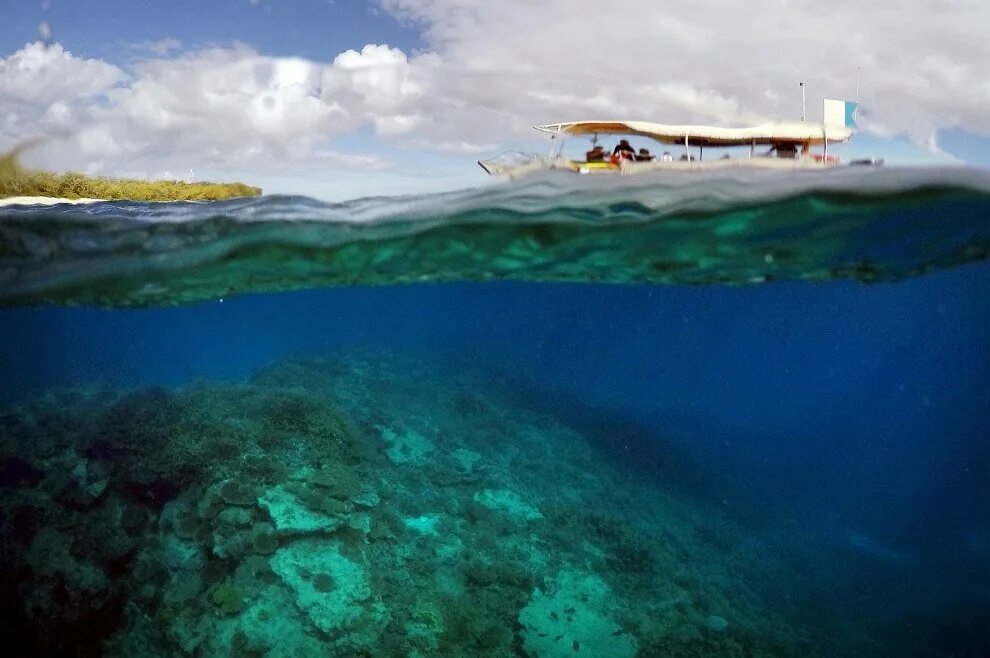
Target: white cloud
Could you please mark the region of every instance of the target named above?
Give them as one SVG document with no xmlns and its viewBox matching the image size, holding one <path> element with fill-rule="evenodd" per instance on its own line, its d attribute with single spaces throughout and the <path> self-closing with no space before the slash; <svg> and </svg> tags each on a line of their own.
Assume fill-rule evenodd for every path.
<svg viewBox="0 0 990 658">
<path fill-rule="evenodd" d="M 15 115 L 2 130 L 6 147 L 41 133 L 51 135 L 54 129 L 73 129 L 70 139 L 50 140 L 40 148 L 43 164 L 60 168 L 114 167 L 115 162 L 155 169 L 194 162 L 198 165 L 224 165 L 256 162 L 276 167 L 309 157 L 316 146 L 332 135 L 346 132 L 353 127 L 346 112 L 331 99 L 320 98 L 321 73 L 326 66 L 299 58 L 266 57 L 245 46 L 205 49 L 171 58 L 150 58 L 137 63 L 128 79 L 118 68 L 76 58 L 57 45 L 47 49 L 34 43 L 0 61 L 0 88 L 7 92 L 0 100 L 0 109 Z M 95 70 L 102 75 L 82 75 Z"/>
<path fill-rule="evenodd" d="M 490 135 L 505 135 L 507 126 L 594 116 L 627 116 L 673 122 L 690 121 L 741 122 L 799 116 L 798 80 L 808 81 L 809 117 L 820 116 L 818 101 L 823 96 L 851 98 L 855 95 L 857 67 L 862 66 L 863 102 L 870 111 L 864 127 L 879 134 L 907 134 L 920 145 L 928 142 L 934 129 L 954 127 L 985 135 L 990 134 L 990 81 L 988 77 L 990 4 L 976 0 L 875 0 L 866 4 L 857 0 L 795 0 L 731 3 L 708 0 L 626 0 L 618 3 L 593 0 L 500 0 L 380 0 L 385 9 L 419 26 L 444 65 L 425 97 L 445 100 L 423 114 L 430 119 L 418 127 L 421 134 L 450 135 L 471 142 Z"/>
<path fill-rule="evenodd" d="M 6 103 L 23 103 L 40 104 L 89 98 L 105 92 L 127 78 L 122 70 L 101 60 L 77 58 L 57 43 L 47 47 L 39 41 L 27 45 L 7 58 L 0 59 L 0 97 Z"/>
<path fill-rule="evenodd" d="M 56 101 L 49 106 L 45 114 L 45 122 L 50 125 L 62 128 L 70 128 L 73 122 L 73 111 L 69 103 L 62 101 Z"/>
<path fill-rule="evenodd" d="M 331 133 L 339 110 L 317 97 L 320 65 L 300 59 L 264 57 L 244 46 L 227 49 L 207 49 L 172 59 L 149 60 L 136 66 L 133 83 L 110 94 L 111 105 L 99 114 L 124 141 L 151 140 L 157 152 L 171 154 L 202 154 L 212 163 L 264 156 L 289 156 L 306 152 L 314 140 Z"/>
<path fill-rule="evenodd" d="M 424 88 L 415 78 L 416 66 L 422 67 L 422 62 L 433 57 L 428 55 L 411 64 L 404 53 L 398 49 L 374 44 L 364 46 L 361 52 L 348 50 L 336 56 L 331 66 L 324 70 L 322 82 L 322 92 L 325 99 L 345 104 L 358 122 L 371 121 L 379 133 L 385 135 L 399 135 L 412 132 L 422 121 L 420 110 Z"/>
<path fill-rule="evenodd" d="M 152 57 L 136 62 L 128 78 L 118 69 L 101 84 L 71 87 L 80 67 L 92 67 L 94 63 L 76 58 L 58 46 L 48 49 L 33 43 L 0 62 L 11 71 L 25 60 L 34 63 L 25 74 L 0 78 L 0 83 L 23 90 L 17 109 L 5 98 L 0 99 L 0 110 L 9 110 L 0 149 L 39 134 L 56 136 L 32 152 L 37 163 L 61 169 L 145 169 L 180 168 L 192 163 L 199 167 L 246 166 L 279 170 L 312 166 L 380 170 L 391 165 L 388 160 L 364 153 L 349 156 L 327 146 L 329 140 L 370 124 L 381 135 L 408 135 L 421 121 L 417 105 L 423 87 L 413 79 L 411 63 L 402 51 L 383 45 L 367 45 L 360 51 L 344 51 L 329 64 L 295 58 L 265 56 L 244 45 L 206 48 L 169 57 Z M 52 92 L 42 94 L 33 82 Z"/>
</svg>

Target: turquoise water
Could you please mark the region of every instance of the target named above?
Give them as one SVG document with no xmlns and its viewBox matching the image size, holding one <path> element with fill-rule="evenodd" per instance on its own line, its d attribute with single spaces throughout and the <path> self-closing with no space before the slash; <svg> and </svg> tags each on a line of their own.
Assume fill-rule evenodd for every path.
<svg viewBox="0 0 990 658">
<path fill-rule="evenodd" d="M 716 176 L 703 174 L 588 178 L 565 174 L 531 177 L 524 183 L 417 197 L 381 197 L 331 205 L 300 197 L 269 197 L 213 203 L 101 203 L 93 205 L 8 209 L 0 242 L 0 303 L 47 302 L 135 307 L 181 304 L 261 291 L 280 291 L 321 286 L 503 280 L 633 283 L 757 283 L 775 280 L 892 280 L 986 258 L 988 248 L 984 223 L 990 178 L 983 170 L 957 169 L 845 170 L 791 174 L 748 172 Z"/>
<path fill-rule="evenodd" d="M 274 197 L 214 204 L 107 204 L 0 210 L 0 504 L 2 629 L 20 655 L 469 656 L 980 656 L 990 649 L 985 620 L 990 604 L 990 446 L 990 316 L 984 302 L 990 277 L 990 176 L 962 169 L 611 181 L 569 177 L 435 196 L 323 204 L 303 198 Z"/>
</svg>

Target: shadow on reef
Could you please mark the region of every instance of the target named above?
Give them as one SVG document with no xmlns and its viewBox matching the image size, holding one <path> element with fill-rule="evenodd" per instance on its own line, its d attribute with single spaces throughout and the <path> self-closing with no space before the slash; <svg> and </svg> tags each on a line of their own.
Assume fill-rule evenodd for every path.
<svg viewBox="0 0 990 658">
<path fill-rule="evenodd" d="M 495 389 L 484 374 L 444 374 L 433 365 L 391 353 L 356 349 L 341 355 L 306 355 L 267 365 L 242 382 L 195 382 L 173 391 L 156 386 L 127 392 L 97 387 L 57 391 L 0 411 L 0 580 L 6 639 L 24 655 L 203 656 L 654 656 L 812 656 L 876 650 L 876 642 L 851 620 L 840 628 L 814 625 L 842 618 L 841 610 L 811 595 L 793 596 L 807 580 L 716 505 L 679 498 L 609 461 L 575 427 L 597 437 L 634 436 L 643 429 L 597 410 L 559 407 L 549 414 Z"/>
</svg>

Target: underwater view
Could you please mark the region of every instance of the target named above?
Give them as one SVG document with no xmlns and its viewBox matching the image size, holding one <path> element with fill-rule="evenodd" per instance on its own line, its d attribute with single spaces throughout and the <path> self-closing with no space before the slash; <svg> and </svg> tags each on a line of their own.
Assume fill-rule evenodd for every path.
<svg viewBox="0 0 990 658">
<path fill-rule="evenodd" d="M 19 655 L 74 656 L 984 656 L 990 652 L 990 308 L 990 174 L 970 169 L 886 170 L 854 175 L 844 172 L 589 180 L 562 174 L 462 192 L 328 203 L 274 195 L 210 203 L 108 203 L 0 208 L 0 596 L 4 642 Z"/>
</svg>

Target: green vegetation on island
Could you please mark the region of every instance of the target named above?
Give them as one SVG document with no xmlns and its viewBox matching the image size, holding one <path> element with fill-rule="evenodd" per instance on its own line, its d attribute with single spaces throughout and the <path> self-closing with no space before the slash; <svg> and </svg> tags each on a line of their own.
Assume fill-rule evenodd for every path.
<svg viewBox="0 0 990 658">
<path fill-rule="evenodd" d="M 212 201 L 238 197 L 261 196 L 262 189 L 241 183 L 186 182 L 170 180 L 147 180 L 88 176 L 80 173 L 59 173 L 25 168 L 17 161 L 16 152 L 0 156 L 0 198 L 18 196 L 39 196 L 70 199 L 87 198 L 111 200 L 158 201 L 178 201 L 183 200 Z"/>
</svg>

